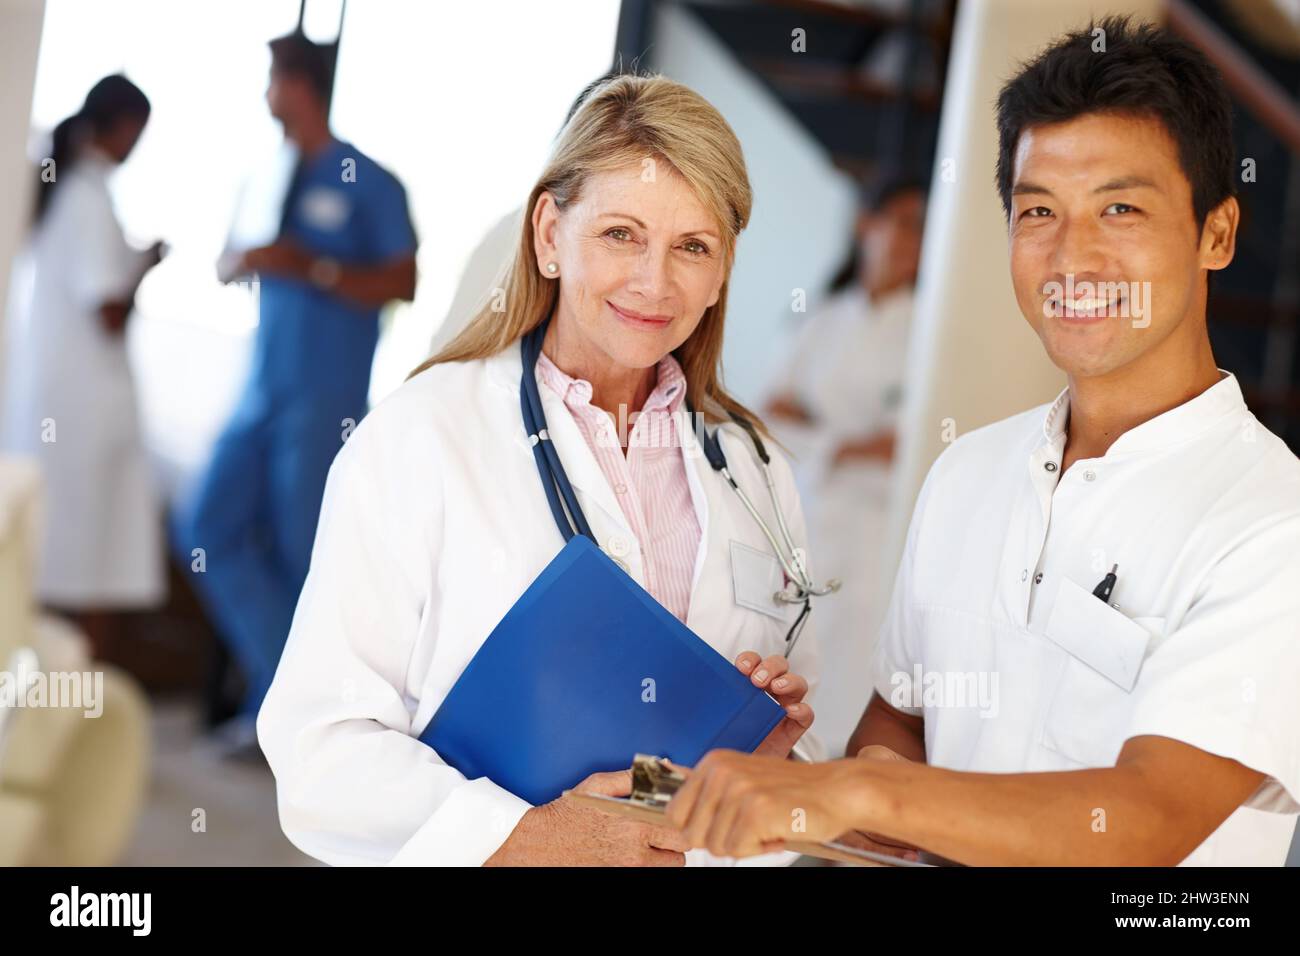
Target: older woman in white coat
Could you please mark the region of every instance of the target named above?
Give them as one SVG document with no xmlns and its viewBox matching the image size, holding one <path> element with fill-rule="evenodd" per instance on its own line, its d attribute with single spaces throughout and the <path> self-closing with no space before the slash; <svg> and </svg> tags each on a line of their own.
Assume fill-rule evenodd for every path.
<svg viewBox="0 0 1300 956">
<path fill-rule="evenodd" d="M 749 219 L 751 195 L 739 142 L 717 111 L 694 92 L 660 77 L 619 76 L 596 87 L 568 123 L 526 205 L 518 243 L 502 286 L 466 330 L 372 411 L 345 443 L 330 472 L 309 574 L 279 668 L 258 720 L 259 739 L 277 779 L 281 822 L 288 837 L 306 852 L 331 863 L 543 864 L 677 864 L 717 862 L 672 832 L 581 807 L 566 799 L 534 807 L 487 778 L 467 779 L 417 738 L 491 630 L 564 544 L 541 484 L 521 415 L 522 375 L 535 378 L 551 438 L 598 544 L 651 595 L 785 707 L 786 715 L 758 749 L 770 755 L 819 757 L 808 696 L 817 671 L 816 643 L 805 631 L 788 663 L 785 652 L 801 608 L 774 600 L 783 569 L 762 527 L 729 484 L 692 447 L 676 414 L 690 403 L 716 431 L 731 474 L 770 529 L 784 518 L 801 574 L 807 571 L 804 522 L 789 466 L 772 450 L 770 496 L 754 443 L 732 416 L 763 426 L 723 390 L 719 377 L 727 285 L 737 237 Z M 626 769 L 612 766 L 581 785 L 612 796 L 629 792 Z M 519 341 L 549 318 L 536 368 L 523 368 Z M 618 436 L 620 418 L 631 421 L 630 434 Z"/>
</svg>

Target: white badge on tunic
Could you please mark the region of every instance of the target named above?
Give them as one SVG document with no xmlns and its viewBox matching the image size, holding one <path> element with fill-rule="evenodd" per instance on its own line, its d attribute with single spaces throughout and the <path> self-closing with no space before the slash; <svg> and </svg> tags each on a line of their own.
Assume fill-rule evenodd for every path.
<svg viewBox="0 0 1300 956">
<path fill-rule="evenodd" d="M 349 200 L 340 190 L 322 187 L 315 187 L 305 192 L 300 200 L 299 211 L 304 221 L 313 228 L 323 231 L 332 232 L 340 229 L 344 226 L 350 212 L 351 205 Z"/>
<path fill-rule="evenodd" d="M 788 605 L 775 601 L 774 594 L 782 589 L 785 581 L 783 570 L 775 555 L 732 540 L 730 546 L 735 600 L 738 605 L 783 620 Z"/>
<path fill-rule="evenodd" d="M 1069 579 L 1063 579 L 1045 631 L 1046 636 L 1076 658 L 1126 691 L 1131 691 L 1136 681 L 1151 634 L 1148 630 L 1087 590 Z"/>
</svg>

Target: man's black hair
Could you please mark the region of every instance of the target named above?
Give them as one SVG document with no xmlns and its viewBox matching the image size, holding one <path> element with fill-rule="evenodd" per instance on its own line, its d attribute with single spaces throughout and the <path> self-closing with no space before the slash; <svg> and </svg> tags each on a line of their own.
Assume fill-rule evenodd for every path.
<svg viewBox="0 0 1300 956">
<path fill-rule="evenodd" d="M 1028 127 L 1066 121 L 1091 113 L 1112 113 L 1154 118 L 1161 123 L 1175 142 L 1181 167 L 1191 185 L 1193 212 L 1198 227 L 1203 226 L 1207 213 L 1236 192 L 1231 102 L 1218 70 L 1197 49 L 1158 26 L 1113 15 L 1061 38 L 1025 66 L 1002 87 L 997 104 L 999 147 L 996 180 L 1004 211 L 1010 219 L 1013 166 L 1019 137 Z"/>
<path fill-rule="evenodd" d="M 333 59 L 330 47 L 316 44 L 300 33 L 293 33 L 288 35 L 269 41 L 273 70 L 305 78 L 322 101 L 328 103 L 332 89 Z"/>
</svg>

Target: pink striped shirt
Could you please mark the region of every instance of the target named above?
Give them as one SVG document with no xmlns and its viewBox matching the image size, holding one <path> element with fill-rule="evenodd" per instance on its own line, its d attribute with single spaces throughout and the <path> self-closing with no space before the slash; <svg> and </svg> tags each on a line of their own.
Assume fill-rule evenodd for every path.
<svg viewBox="0 0 1300 956">
<path fill-rule="evenodd" d="M 641 547 L 647 591 L 684 623 L 689 607 L 695 562 L 701 535 L 680 446 L 677 414 L 685 401 L 686 379 L 678 363 L 670 354 L 656 366 L 657 382 L 639 415 L 629 412 L 630 431 L 626 456 L 619 442 L 610 440 L 609 423 L 619 426 L 606 411 L 591 403 L 592 385 L 561 371 L 543 352 L 536 367 L 543 383 L 563 399 L 596 459 Z"/>
</svg>

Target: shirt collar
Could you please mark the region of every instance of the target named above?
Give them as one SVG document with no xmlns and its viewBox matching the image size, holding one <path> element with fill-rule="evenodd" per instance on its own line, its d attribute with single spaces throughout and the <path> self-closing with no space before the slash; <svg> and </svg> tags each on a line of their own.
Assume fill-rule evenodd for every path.
<svg viewBox="0 0 1300 956">
<path fill-rule="evenodd" d="M 686 398 L 686 379 L 680 365 L 672 355 L 667 355 L 656 364 L 657 381 L 655 386 L 640 412 L 662 412 L 677 413 Z M 592 386 L 587 380 L 575 378 L 562 370 L 544 352 L 539 355 L 536 372 L 541 382 L 562 398 L 568 407 L 577 408 L 589 405 L 592 397 Z"/>
<path fill-rule="evenodd" d="M 1125 432 L 1108 449 L 1107 454 L 1148 451 L 1177 444 L 1193 438 L 1224 418 L 1245 411 L 1246 407 L 1239 383 L 1233 374 L 1220 369 L 1221 377 L 1218 382 L 1197 396 Z M 1046 443 L 1053 444 L 1064 440 L 1069 414 L 1069 388 L 1061 392 L 1049 408 L 1043 421 L 1043 437 Z"/>
<path fill-rule="evenodd" d="M 1052 443 L 1064 436 L 1069 413 L 1069 392 L 1068 387 L 1061 391 L 1049 408 L 1044 420 L 1042 429 L 1045 442 Z"/>
</svg>

